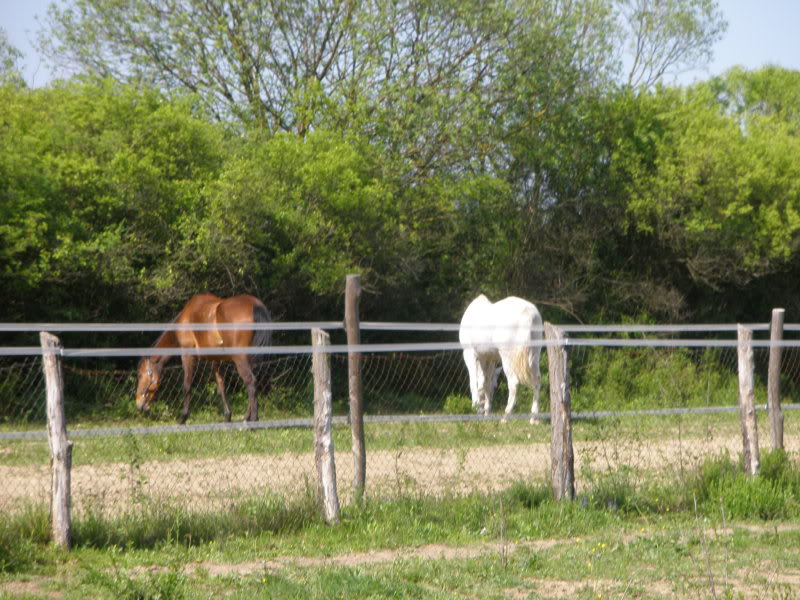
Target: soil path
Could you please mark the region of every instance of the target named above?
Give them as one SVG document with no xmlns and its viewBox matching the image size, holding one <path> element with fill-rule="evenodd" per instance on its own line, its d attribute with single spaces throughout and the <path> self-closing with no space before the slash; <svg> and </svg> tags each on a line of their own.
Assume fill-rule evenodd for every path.
<svg viewBox="0 0 800 600">
<path fill-rule="evenodd" d="M 204 509 L 225 508 L 247 494 L 268 492 L 289 498 L 315 488 L 316 473 L 312 453 L 284 453 L 167 461 L 151 461 L 140 464 L 110 463 L 74 467 L 72 471 L 72 504 L 78 512 L 87 509 L 112 513 L 126 510 L 131 504 L 150 499 Z M 544 443 L 455 448 L 406 447 L 395 450 L 368 451 L 367 473 L 369 493 L 378 497 L 388 497 L 407 492 L 437 494 L 498 490 L 520 480 L 544 481 L 550 471 L 550 448 Z M 583 472 L 604 473 L 624 465 L 636 476 L 646 476 L 655 472 L 680 476 L 706 458 L 726 451 L 735 456 L 741 453 L 741 439 L 733 436 L 709 440 L 608 440 L 574 443 L 576 482 L 579 493 Z M 47 503 L 50 480 L 49 469 L 45 466 L 0 466 L 0 480 L 4 489 L 0 499 L 0 509 L 11 510 L 32 502 Z M 353 461 L 348 453 L 339 453 L 336 465 L 340 499 L 349 500 Z M 787 436 L 784 443 L 788 452 L 800 450 L 800 436 Z"/>
</svg>

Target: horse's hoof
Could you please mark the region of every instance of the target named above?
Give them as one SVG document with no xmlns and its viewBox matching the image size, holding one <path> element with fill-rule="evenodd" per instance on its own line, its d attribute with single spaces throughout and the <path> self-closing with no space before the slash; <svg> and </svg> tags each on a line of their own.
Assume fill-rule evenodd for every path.
<svg viewBox="0 0 800 600">
<path fill-rule="evenodd" d="M 541 421 L 539 419 L 531 418 L 529 422 L 530 422 L 530 425 L 536 425 L 541 424 Z"/>
<path fill-rule="evenodd" d="M 188 418 L 188 415 L 183 415 L 178 419 L 178 423 L 183 426 L 186 422 Z"/>
<path fill-rule="evenodd" d="M 505 424 L 507 424 L 507 417 L 505 416 L 504 415 L 501 419 L 500 423 L 504 425 Z"/>
</svg>

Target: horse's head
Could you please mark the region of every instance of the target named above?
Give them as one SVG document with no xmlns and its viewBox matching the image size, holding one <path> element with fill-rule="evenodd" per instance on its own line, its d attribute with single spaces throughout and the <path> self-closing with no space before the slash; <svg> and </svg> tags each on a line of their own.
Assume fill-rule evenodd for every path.
<svg viewBox="0 0 800 600">
<path fill-rule="evenodd" d="M 136 405 L 139 410 L 148 413 L 150 409 L 151 401 L 159 387 L 160 379 L 160 369 L 157 368 L 151 358 L 145 357 L 140 362 L 138 370 L 138 377 L 136 397 Z"/>
</svg>

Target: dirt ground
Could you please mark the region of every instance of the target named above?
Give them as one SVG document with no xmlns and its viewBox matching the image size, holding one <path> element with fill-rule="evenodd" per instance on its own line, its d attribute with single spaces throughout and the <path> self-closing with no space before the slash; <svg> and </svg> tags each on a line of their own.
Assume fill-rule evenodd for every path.
<svg viewBox="0 0 800 600">
<path fill-rule="evenodd" d="M 244 496 L 265 491 L 285 497 L 295 496 L 315 487 L 316 475 L 312 454 L 286 453 L 171 461 L 153 461 L 140 464 L 110 463 L 74 467 L 72 471 L 72 506 L 79 512 L 86 509 L 108 513 L 126 510 L 131 504 L 150 499 L 196 508 L 224 508 Z M 533 443 L 442 449 L 417 447 L 367 452 L 367 487 L 370 494 L 380 497 L 392 497 L 404 492 L 460 493 L 501 489 L 511 482 L 528 479 L 542 482 L 551 469 L 549 444 Z M 740 437 L 732 436 L 728 439 L 647 442 L 610 440 L 574 443 L 576 485 L 578 493 L 587 473 L 602 474 L 626 465 L 632 473 L 645 477 L 655 472 L 673 475 L 687 471 L 704 459 L 726 450 L 736 457 L 742 450 Z M 12 510 L 30 503 L 47 502 L 50 477 L 48 466 L 1 466 L 0 473 L 3 491 L 0 495 L 0 510 Z M 340 501 L 347 502 L 350 498 L 353 462 L 349 453 L 337 453 L 336 467 Z M 800 436 L 785 436 L 785 446 L 788 452 L 800 451 Z"/>
</svg>

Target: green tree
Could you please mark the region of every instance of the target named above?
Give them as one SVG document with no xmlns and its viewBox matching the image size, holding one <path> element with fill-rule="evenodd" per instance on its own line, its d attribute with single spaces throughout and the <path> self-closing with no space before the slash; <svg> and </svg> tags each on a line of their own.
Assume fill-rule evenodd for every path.
<svg viewBox="0 0 800 600">
<path fill-rule="evenodd" d="M 2 28 L 0 28 L 0 84 L 21 83 L 22 79 L 20 72 L 19 62 L 23 56 L 22 52 L 12 45 L 8 39 L 7 32 Z"/>
<path fill-rule="evenodd" d="M 746 75 L 737 69 L 720 79 L 697 85 L 685 91 L 662 89 L 639 97 L 639 117 L 631 125 L 629 135 L 620 141 L 614 156 L 615 171 L 625 190 L 627 220 L 633 234 L 651 240 L 655 263 L 679 265 L 692 287 L 720 292 L 746 288 L 765 276 L 783 268 L 796 257 L 800 227 L 800 164 L 794 159 L 800 148 L 795 110 L 784 108 L 784 99 L 798 93 L 796 74 L 773 69 Z"/>
<path fill-rule="evenodd" d="M 304 139 L 292 134 L 281 134 L 265 140 L 256 133 L 227 164 L 209 200 L 208 209 L 184 224 L 190 231 L 172 259 L 163 263 L 159 276 L 160 288 L 171 290 L 184 288 L 184 294 L 192 293 L 198 284 L 221 293 L 234 293 L 246 288 L 273 300 L 281 313 L 298 303 L 308 309 L 314 297 L 338 293 L 346 274 L 357 269 L 368 274 L 383 257 L 382 247 L 390 245 L 399 218 L 392 202 L 392 190 L 382 178 L 377 158 L 367 144 L 332 133 L 315 131 Z"/>
<path fill-rule="evenodd" d="M 666 75 L 707 63 L 711 57 L 713 43 L 719 40 L 728 27 L 714 0 L 621 0 L 619 4 L 623 35 L 621 46 L 627 53 L 628 74 L 626 80 L 630 87 L 650 87 L 660 81 Z"/>
<path fill-rule="evenodd" d="M 199 94 L 220 118 L 274 132 L 291 131 L 302 135 L 314 128 L 358 130 L 362 137 L 392 150 L 409 175 L 421 180 L 440 170 L 483 169 L 508 162 L 506 142 L 527 121 L 551 117 L 549 107 L 570 100 L 569 87 L 577 78 L 595 85 L 619 76 L 614 44 L 625 45 L 629 34 L 643 41 L 636 46 L 636 72 L 645 71 L 649 82 L 673 65 L 704 57 L 722 27 L 713 0 L 671 0 L 667 3 L 632 3 L 628 0 L 502 0 L 497 2 L 438 0 L 389 2 L 384 0 L 357 3 L 349 0 L 328 0 L 311 4 L 294 0 L 275 2 L 243 0 L 220 1 L 136 0 L 121 3 L 109 0 L 77 0 L 66 8 L 52 7 L 45 51 L 77 68 L 127 81 L 143 80 L 168 89 L 183 89 Z M 625 29 L 618 13 L 625 7 L 654 14 L 644 22 L 631 16 L 634 24 Z M 524 98 L 530 98 L 530 110 L 519 119 L 505 122 Z"/>
<path fill-rule="evenodd" d="M 221 130 L 198 116 L 190 98 L 170 102 L 156 91 L 105 83 L 74 83 L 50 89 L 0 88 L 4 110 L 0 119 L 0 272 L 13 300 L 7 319 L 100 318 L 127 306 L 123 311 L 143 309 L 159 298 L 151 282 L 151 270 L 170 254 L 172 245 L 180 240 L 182 222 L 186 215 L 202 209 L 206 189 L 221 167 L 223 154 Z"/>
</svg>

